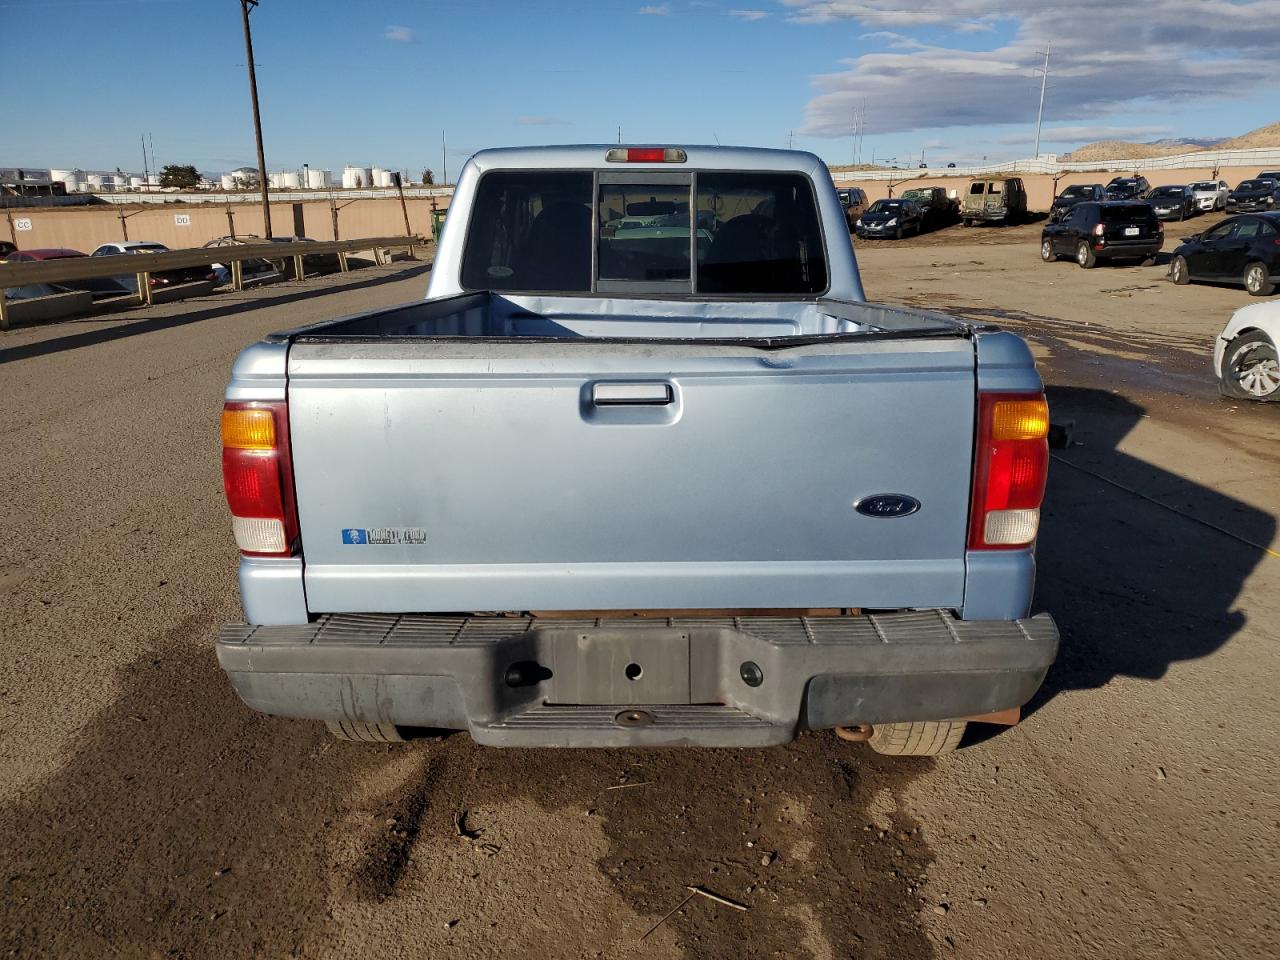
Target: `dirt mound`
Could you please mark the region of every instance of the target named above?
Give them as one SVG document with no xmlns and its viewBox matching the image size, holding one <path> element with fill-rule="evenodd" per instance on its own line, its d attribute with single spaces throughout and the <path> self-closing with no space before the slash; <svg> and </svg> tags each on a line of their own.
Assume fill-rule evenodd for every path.
<svg viewBox="0 0 1280 960">
<path fill-rule="evenodd" d="M 1185 143 L 1139 143 L 1116 140 L 1106 140 L 1090 143 L 1064 155 L 1063 159 L 1075 162 L 1114 160 L 1143 159 L 1188 153 L 1229 149 L 1247 149 L 1280 146 L 1280 121 L 1259 128 L 1237 137 L 1227 139 L 1208 147 L 1199 147 Z"/>
<path fill-rule="evenodd" d="M 1247 149 L 1280 146 L 1280 121 L 1259 128 L 1243 135 L 1226 140 L 1219 144 L 1217 148 L 1234 149 Z"/>
<path fill-rule="evenodd" d="M 1062 158 L 1074 162 L 1154 158 L 1189 152 L 1195 149 L 1184 146 L 1176 146 L 1146 144 L 1116 140 L 1104 140 L 1088 144 L 1073 151 Z"/>
</svg>

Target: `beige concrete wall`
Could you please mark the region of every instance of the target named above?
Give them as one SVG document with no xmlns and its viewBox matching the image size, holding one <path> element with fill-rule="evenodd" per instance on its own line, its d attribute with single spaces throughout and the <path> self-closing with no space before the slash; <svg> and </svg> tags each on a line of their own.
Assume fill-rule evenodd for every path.
<svg viewBox="0 0 1280 960">
<path fill-rule="evenodd" d="M 1023 179 L 1028 195 L 1028 207 L 1033 210 L 1048 210 L 1054 196 L 1054 177 L 1046 174 L 1015 174 Z M 1189 183 L 1195 181 L 1212 179 L 1212 166 L 1203 168 L 1140 171 L 1153 186 Z M 949 190 L 956 190 L 961 197 L 972 178 L 960 177 L 933 176 L 901 181 L 894 185 L 894 195 L 898 197 L 904 190 L 916 187 L 941 186 Z M 1116 176 L 1133 176 L 1132 168 L 1104 171 L 1070 172 L 1058 180 L 1058 191 L 1073 183 L 1106 183 Z M 841 186 L 858 186 L 865 190 L 870 201 L 888 197 L 889 182 L 884 180 L 858 179 L 845 180 L 837 173 L 837 183 Z M 1219 177 L 1233 187 L 1240 182 L 1253 177 L 1259 172 L 1257 168 L 1224 167 L 1219 170 Z M 908 176 L 911 171 L 902 171 Z"/>
<path fill-rule="evenodd" d="M 125 213 L 128 239 L 160 242 L 174 249 L 199 247 L 207 241 L 231 233 L 226 204 L 142 204 L 123 207 L 100 205 L 85 207 L 9 209 L 10 218 L 31 220 L 31 231 L 12 231 L 11 224 L 0 219 L 0 236 L 13 239 L 21 249 L 66 247 L 89 253 L 102 243 L 125 240 L 120 214 Z M 339 239 L 404 235 L 404 219 L 398 198 L 338 200 Z M 302 212 L 304 235 L 316 240 L 334 240 L 333 221 L 328 199 L 298 202 Z M 235 234 L 264 234 L 260 204 L 232 204 Z M 431 237 L 431 198 L 405 198 L 412 233 Z M 294 203 L 272 203 L 271 210 L 273 233 L 278 236 L 295 234 Z M 189 217 L 189 225 L 177 225 L 175 213 Z M 447 207 L 448 197 L 434 198 L 440 208 Z"/>
</svg>

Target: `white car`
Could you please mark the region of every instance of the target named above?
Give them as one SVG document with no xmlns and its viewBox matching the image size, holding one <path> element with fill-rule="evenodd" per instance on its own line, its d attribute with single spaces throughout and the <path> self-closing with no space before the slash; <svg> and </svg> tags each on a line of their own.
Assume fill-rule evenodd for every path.
<svg viewBox="0 0 1280 960">
<path fill-rule="evenodd" d="M 1201 212 L 1214 211 L 1225 209 L 1227 197 L 1230 193 L 1230 189 L 1226 182 L 1221 180 L 1210 180 L 1191 183 L 1189 187 L 1193 196 L 1196 210 Z"/>
<path fill-rule="evenodd" d="M 1280 300 L 1247 305 L 1236 310 L 1215 343 L 1214 368 L 1219 380 L 1221 394 L 1233 398 L 1266 401 L 1280 401 L 1280 364 L 1276 348 L 1280 341 Z"/>
</svg>

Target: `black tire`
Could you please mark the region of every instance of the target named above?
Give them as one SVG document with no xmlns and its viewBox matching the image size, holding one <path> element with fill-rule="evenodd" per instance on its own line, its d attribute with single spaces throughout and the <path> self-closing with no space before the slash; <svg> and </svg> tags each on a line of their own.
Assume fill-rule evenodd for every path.
<svg viewBox="0 0 1280 960">
<path fill-rule="evenodd" d="M 1041 249 L 1041 253 L 1042 261 L 1048 263 L 1058 261 L 1058 255 L 1054 250 L 1052 241 L 1048 238 L 1042 238 Z"/>
<path fill-rule="evenodd" d="M 393 724 L 376 724 L 343 720 L 341 721 L 326 721 L 326 726 L 332 736 L 340 740 L 373 743 L 382 743 L 403 742 L 404 738 Z"/>
<path fill-rule="evenodd" d="M 1280 368 L 1277 364 L 1277 347 L 1264 332 L 1254 331 L 1237 337 L 1228 344 L 1223 357 L 1222 368 L 1219 372 L 1219 389 L 1222 394 L 1231 398 L 1273 402 L 1280 401 Z"/>
<path fill-rule="evenodd" d="M 1243 284 L 1247 292 L 1252 296 L 1269 296 L 1275 291 L 1276 285 L 1271 281 L 1268 267 L 1263 262 L 1253 262 L 1246 265 L 1242 278 Z"/>
<path fill-rule="evenodd" d="M 904 236 L 904 231 L 903 227 L 900 223 L 896 229 L 895 238 L 897 240 L 902 240 Z"/>
<path fill-rule="evenodd" d="M 954 751 L 957 747 L 966 728 L 966 720 L 950 721 L 904 722 L 874 725 L 867 744 L 876 752 L 885 755 L 906 756 L 933 756 Z"/>
<path fill-rule="evenodd" d="M 1183 256 L 1177 256 L 1171 261 L 1169 274 L 1169 278 L 1174 284 L 1181 285 L 1186 285 L 1191 283 L 1191 277 L 1188 264 Z"/>
<path fill-rule="evenodd" d="M 1096 266 L 1097 260 L 1096 256 L 1090 245 L 1084 241 L 1080 241 L 1077 246 L 1076 255 L 1076 261 L 1081 268 L 1090 269 Z"/>
</svg>

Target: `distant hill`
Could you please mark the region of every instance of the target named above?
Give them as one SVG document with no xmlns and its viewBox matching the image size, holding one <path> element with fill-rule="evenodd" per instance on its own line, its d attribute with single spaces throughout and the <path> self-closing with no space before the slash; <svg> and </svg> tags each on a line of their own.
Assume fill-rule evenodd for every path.
<svg viewBox="0 0 1280 960">
<path fill-rule="evenodd" d="M 1280 147 L 1280 121 L 1257 129 L 1243 135 L 1229 139 L 1175 138 L 1139 143 L 1117 140 L 1104 140 L 1088 144 L 1061 156 L 1064 161 L 1083 162 L 1126 159 L 1145 159 L 1199 151 L 1209 149 L 1246 149 L 1264 147 Z"/>
</svg>

